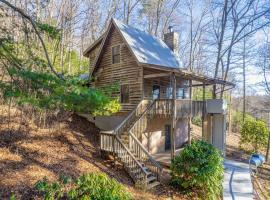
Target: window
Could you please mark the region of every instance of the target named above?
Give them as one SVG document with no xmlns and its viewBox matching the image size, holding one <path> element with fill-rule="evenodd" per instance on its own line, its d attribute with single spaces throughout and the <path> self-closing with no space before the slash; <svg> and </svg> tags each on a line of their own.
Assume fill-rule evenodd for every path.
<svg viewBox="0 0 270 200">
<path fill-rule="evenodd" d="M 171 99 L 173 98 L 173 88 L 171 87 L 167 87 L 166 90 L 166 98 Z"/>
<path fill-rule="evenodd" d="M 185 97 L 185 89 L 183 88 L 178 88 L 177 91 L 177 99 L 184 99 Z"/>
<path fill-rule="evenodd" d="M 158 85 L 153 85 L 153 99 L 159 99 L 160 97 L 160 86 Z"/>
<path fill-rule="evenodd" d="M 121 85 L 121 92 L 120 90 L 121 95 L 120 93 L 121 97 L 120 102 L 123 103 L 129 103 L 129 85 Z"/>
<path fill-rule="evenodd" d="M 112 62 L 113 64 L 118 63 L 120 63 L 120 45 L 118 45 L 113 47 L 112 48 Z"/>
</svg>

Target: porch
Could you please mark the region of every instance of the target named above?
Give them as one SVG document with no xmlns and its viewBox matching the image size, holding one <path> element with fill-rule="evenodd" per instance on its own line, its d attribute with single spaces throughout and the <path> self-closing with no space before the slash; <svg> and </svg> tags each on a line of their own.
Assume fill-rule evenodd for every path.
<svg viewBox="0 0 270 200">
<path fill-rule="evenodd" d="M 166 151 L 161 153 L 158 153 L 152 154 L 153 158 L 163 166 L 169 167 L 171 163 L 171 151 L 169 150 Z M 175 155 L 178 155 L 183 149 L 184 148 L 180 148 L 175 150 Z"/>
</svg>

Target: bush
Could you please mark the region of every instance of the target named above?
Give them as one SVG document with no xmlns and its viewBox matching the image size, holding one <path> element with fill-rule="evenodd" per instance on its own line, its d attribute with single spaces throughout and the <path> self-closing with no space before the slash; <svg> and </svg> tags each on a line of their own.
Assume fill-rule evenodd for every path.
<svg viewBox="0 0 270 200">
<path fill-rule="evenodd" d="M 241 131 L 241 127 L 243 123 L 243 112 L 237 111 L 232 111 L 232 131 L 235 132 L 239 132 Z M 254 119 L 255 121 L 255 118 L 249 114 L 247 112 L 245 115 L 245 121 L 246 119 L 250 120 Z"/>
<path fill-rule="evenodd" d="M 53 183 L 49 183 L 47 179 L 42 180 L 37 182 L 35 186 L 38 191 L 41 192 L 45 200 L 51 200 L 64 198 L 65 199 L 75 200 L 79 199 L 102 200 L 127 200 L 131 199 L 131 195 L 124 189 L 122 185 L 113 179 L 111 179 L 106 175 L 102 173 L 89 173 L 91 174 L 86 174 L 79 177 L 75 180 L 67 177 L 61 177 L 59 181 Z"/>
<path fill-rule="evenodd" d="M 217 199 L 220 195 L 222 190 L 223 170 L 223 160 L 221 156 L 219 151 L 213 146 L 204 141 L 197 141 L 193 140 L 190 145 L 186 146 L 175 158 L 172 162 L 171 167 L 171 173 L 172 177 L 171 181 L 173 185 L 187 192 L 191 192 L 196 195 L 200 198 L 211 199 Z"/>
<path fill-rule="evenodd" d="M 266 125 L 264 121 L 253 119 L 255 118 L 247 118 L 243 124 L 242 125 L 240 133 L 241 133 L 240 141 L 241 147 L 243 143 L 244 144 L 248 144 L 252 146 L 254 152 L 256 152 L 260 149 L 266 146 L 267 144 L 268 139 L 268 135 L 269 133 Z"/>
<path fill-rule="evenodd" d="M 202 126 L 202 118 L 198 116 L 192 118 L 192 122 L 193 124 L 198 126 Z"/>
</svg>

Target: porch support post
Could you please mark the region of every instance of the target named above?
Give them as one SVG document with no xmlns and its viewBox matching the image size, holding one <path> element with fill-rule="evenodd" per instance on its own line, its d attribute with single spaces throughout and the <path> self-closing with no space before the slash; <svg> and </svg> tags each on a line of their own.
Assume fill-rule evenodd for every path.
<svg viewBox="0 0 270 200">
<path fill-rule="evenodd" d="M 204 140 L 205 136 L 205 125 L 204 127 L 205 119 L 206 105 L 205 98 L 206 100 L 205 95 L 205 83 L 203 83 L 203 106 L 202 110 L 203 108 L 202 113 L 202 137 Z"/>
<path fill-rule="evenodd" d="M 172 112 L 171 119 L 172 117 L 171 124 L 171 159 L 174 159 L 175 155 L 175 141 L 174 137 L 175 135 L 176 119 L 176 78 L 174 73 L 172 73 L 171 77 L 172 81 L 171 79 L 173 85 L 173 89 L 172 93 L 173 91 L 172 108 Z"/>
<path fill-rule="evenodd" d="M 192 118 L 192 81 L 190 78 L 189 83 L 189 93 L 190 99 L 189 104 L 190 108 L 189 111 L 190 111 L 188 119 L 188 144 L 191 144 L 191 124 L 192 120 L 191 122 Z"/>
</svg>

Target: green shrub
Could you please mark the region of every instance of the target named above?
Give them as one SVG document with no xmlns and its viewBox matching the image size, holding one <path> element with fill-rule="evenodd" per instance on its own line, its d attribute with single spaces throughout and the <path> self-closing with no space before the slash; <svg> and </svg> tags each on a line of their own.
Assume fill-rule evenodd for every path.
<svg viewBox="0 0 270 200">
<path fill-rule="evenodd" d="M 235 132 L 240 132 L 242 124 L 243 124 L 243 112 L 237 111 L 232 111 L 232 131 Z M 247 113 L 245 115 L 245 121 L 246 119 L 249 120 L 255 119 L 254 117 Z"/>
<path fill-rule="evenodd" d="M 198 126 L 202 126 L 202 118 L 198 116 L 192 118 L 192 123 Z"/>
<path fill-rule="evenodd" d="M 244 123 L 242 125 L 240 133 L 241 133 L 240 142 L 241 146 L 244 144 L 248 144 L 252 146 L 254 152 L 256 152 L 267 145 L 269 131 L 268 133 L 268 130 L 266 125 L 264 121 L 253 119 L 255 118 L 246 118 Z"/>
<path fill-rule="evenodd" d="M 35 185 L 35 187 L 36 189 L 44 194 L 44 198 L 45 200 L 49 200 L 58 199 L 62 197 L 64 193 L 63 192 L 62 186 L 57 182 L 51 183 L 50 184 L 46 178 L 45 178 L 42 180 L 38 181 Z"/>
<path fill-rule="evenodd" d="M 213 146 L 204 141 L 197 141 L 193 140 L 190 145 L 186 146 L 175 158 L 172 162 L 171 167 L 171 173 L 172 177 L 171 181 L 173 185 L 187 192 L 190 192 L 197 195 L 199 198 L 210 199 L 217 199 L 220 195 L 222 190 L 223 170 L 223 160 L 221 156 L 219 151 Z"/>
<path fill-rule="evenodd" d="M 63 198 L 73 200 L 81 199 L 82 200 L 86 199 L 95 200 L 127 200 L 131 199 L 131 195 L 124 189 L 122 185 L 115 180 L 110 178 L 106 175 L 102 173 L 89 173 L 91 174 L 86 174 L 79 177 L 75 181 L 67 177 L 61 177 L 60 181 L 52 183 L 49 183 L 47 179 L 44 179 L 36 183 L 36 189 L 43 194 L 45 200 L 51 200 Z"/>
</svg>

